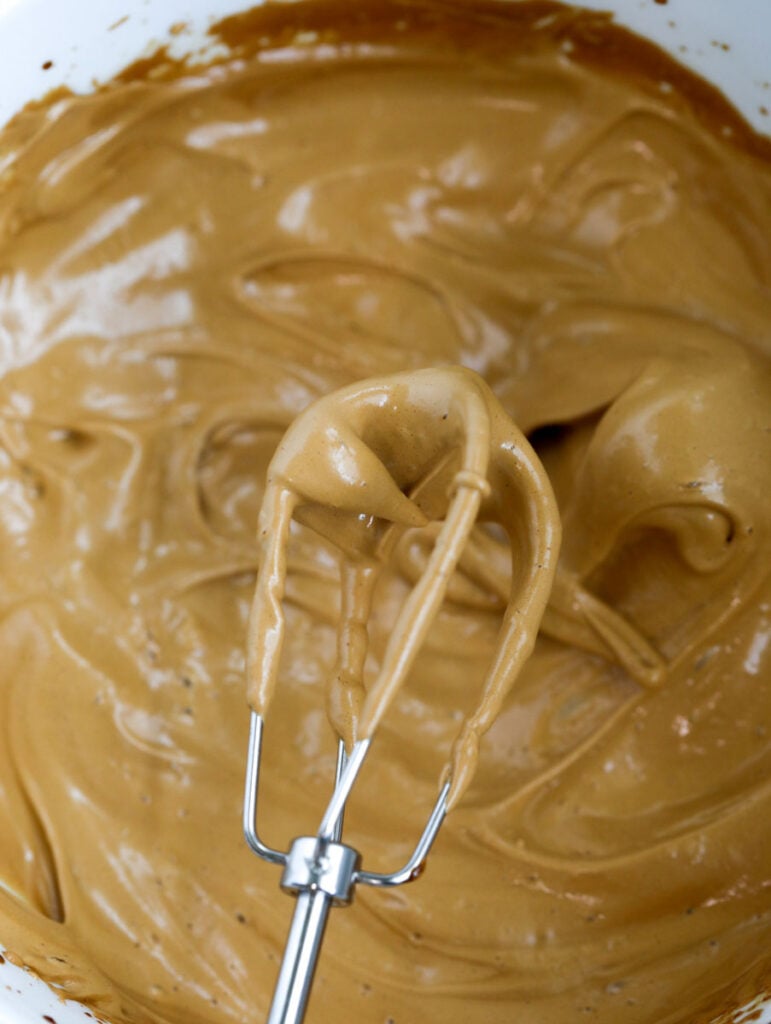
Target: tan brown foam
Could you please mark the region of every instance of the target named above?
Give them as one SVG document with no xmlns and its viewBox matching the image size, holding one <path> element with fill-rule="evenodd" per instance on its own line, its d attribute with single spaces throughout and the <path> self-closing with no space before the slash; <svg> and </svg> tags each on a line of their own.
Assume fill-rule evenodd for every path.
<svg viewBox="0 0 771 1024">
<path fill-rule="evenodd" d="M 366 379 L 459 364 L 477 372 L 535 450 L 557 499 L 564 540 L 536 646 L 482 741 L 475 779 L 443 827 L 424 878 L 397 893 L 365 892 L 330 924 L 308 1021 L 696 1024 L 767 986 L 771 940 L 771 595 L 769 585 L 771 182 L 766 146 L 663 60 L 658 66 L 604 20 L 544 5 L 322 4 L 270 7 L 222 29 L 236 57 L 198 71 L 149 62 L 91 97 L 57 96 L 17 117 L 0 140 L 0 941 L 41 975 L 113 1022 L 241 1022 L 265 1016 L 291 909 L 274 872 L 247 851 L 239 827 L 248 720 L 245 692 L 248 619 L 260 556 L 258 521 L 269 462 L 288 426 L 317 399 Z M 381 723 L 346 822 L 346 837 L 373 871 L 399 864 L 421 829 L 456 735 L 479 701 L 512 587 L 510 543 L 495 527 L 476 529 L 411 673 Z M 356 581 L 339 582 L 344 522 L 289 532 L 283 654 L 267 729 L 260 831 L 276 846 L 314 828 L 330 793 L 335 749 L 324 693 L 340 662 L 337 623 Z M 442 529 L 414 520 L 375 583 L 367 650 L 350 654 L 367 693 L 383 663 L 394 624 Z M 390 396 L 384 406 L 400 430 L 410 426 Z M 329 710 L 345 726 L 345 687 Z M 409 454 L 402 436 L 389 467 Z"/>
</svg>

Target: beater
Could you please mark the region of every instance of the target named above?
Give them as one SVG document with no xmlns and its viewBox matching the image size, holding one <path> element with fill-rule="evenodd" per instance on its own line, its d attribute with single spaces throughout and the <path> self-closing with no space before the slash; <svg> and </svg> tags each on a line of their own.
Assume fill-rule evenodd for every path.
<svg viewBox="0 0 771 1024">
<path fill-rule="evenodd" d="M 243 819 L 244 832 L 250 848 L 266 861 L 283 866 L 282 889 L 298 897 L 267 1024 L 297 1024 L 303 1020 L 330 907 L 350 904 L 357 884 L 375 887 L 397 886 L 417 878 L 446 815 L 463 794 L 473 776 L 480 736 L 491 725 L 532 646 L 551 588 L 559 545 L 559 517 L 549 482 L 535 454 L 479 376 L 460 367 L 416 371 L 359 383 L 318 400 L 292 424 L 271 460 L 260 518 L 261 562 L 250 619 L 247 673 L 251 714 Z M 512 549 L 512 585 L 495 652 L 477 709 L 465 720 L 442 776 L 433 810 L 407 864 L 390 874 L 363 870 L 359 852 L 341 841 L 345 805 L 371 745 L 373 735 L 404 682 L 459 566 L 478 517 L 502 525 Z M 341 553 L 341 598 L 337 658 L 328 693 L 328 717 L 338 736 L 338 760 L 334 790 L 315 834 L 296 838 L 286 853 L 264 844 L 257 831 L 258 788 L 264 720 L 275 688 L 284 630 L 282 604 L 287 568 L 286 550 L 292 518 L 334 543 Z M 439 522 L 438 535 L 423 571 L 399 613 L 374 682 L 365 688 L 364 663 L 368 646 L 367 626 L 378 576 L 405 530 Z"/>
</svg>

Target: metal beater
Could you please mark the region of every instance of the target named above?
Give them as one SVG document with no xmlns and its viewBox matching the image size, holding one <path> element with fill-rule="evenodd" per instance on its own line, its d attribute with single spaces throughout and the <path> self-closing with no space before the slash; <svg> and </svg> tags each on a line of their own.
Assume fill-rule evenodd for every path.
<svg viewBox="0 0 771 1024">
<path fill-rule="evenodd" d="M 250 848 L 264 860 L 284 867 L 280 885 L 284 891 L 298 897 L 272 1002 L 267 1024 L 299 1024 L 304 1017 L 329 912 L 332 906 L 347 906 L 352 902 L 355 886 L 361 884 L 373 887 L 393 887 L 412 881 L 421 874 L 424 863 L 445 816 L 449 781 L 443 785 L 425 828 L 410 858 L 402 868 L 391 873 L 368 872 L 361 868 L 361 855 L 357 850 L 341 842 L 344 806 L 370 747 L 370 740 L 363 740 L 354 745 L 350 755 L 346 758 L 343 742 L 339 746 L 335 788 L 316 835 L 295 838 L 288 852 L 281 852 L 266 845 L 259 837 L 256 826 L 257 801 L 263 728 L 263 717 L 252 710 L 247 763 L 243 824 L 245 837 Z"/>
<path fill-rule="evenodd" d="M 481 378 L 457 367 L 395 375 L 361 384 L 322 398 L 293 423 L 271 462 L 260 521 L 263 554 L 250 624 L 250 703 L 252 707 L 242 826 L 250 848 L 266 861 L 283 866 L 281 888 L 298 898 L 267 1024 L 299 1024 L 303 1020 L 330 908 L 351 904 L 357 884 L 383 888 L 401 885 L 417 878 L 446 815 L 468 785 L 481 733 L 488 728 L 532 646 L 551 586 L 559 540 L 559 520 L 548 480 L 527 442 L 505 414 Z M 503 526 L 519 559 L 493 662 L 484 683 L 481 702 L 462 727 L 428 821 L 407 863 L 397 871 L 382 874 L 362 869 L 360 852 L 342 842 L 344 808 L 379 725 L 404 681 L 461 562 L 480 511 Z M 340 739 L 334 790 L 315 834 L 296 838 L 286 853 L 264 844 L 257 830 L 258 790 L 264 719 L 275 686 L 285 623 L 281 609 L 287 568 L 287 546 L 293 517 L 339 546 L 350 587 L 338 625 L 338 655 L 350 684 L 343 700 L 358 728 L 349 738 L 349 753 Z M 440 527 L 434 546 L 390 633 L 377 678 L 366 691 L 362 682 L 367 625 L 377 575 L 406 529 L 432 522 Z M 507 500 L 493 493 L 488 474 L 499 482 Z M 350 466 L 355 465 L 367 484 L 365 489 Z"/>
</svg>

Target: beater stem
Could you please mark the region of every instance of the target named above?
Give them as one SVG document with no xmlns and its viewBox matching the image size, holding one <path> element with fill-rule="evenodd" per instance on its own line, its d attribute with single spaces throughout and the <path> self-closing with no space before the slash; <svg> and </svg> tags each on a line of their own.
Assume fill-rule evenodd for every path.
<svg viewBox="0 0 771 1024">
<path fill-rule="evenodd" d="M 327 893 L 316 889 L 299 893 L 274 994 L 270 1013 L 267 1024 L 301 1024 L 304 1017 L 329 912 L 334 899 Z"/>
</svg>

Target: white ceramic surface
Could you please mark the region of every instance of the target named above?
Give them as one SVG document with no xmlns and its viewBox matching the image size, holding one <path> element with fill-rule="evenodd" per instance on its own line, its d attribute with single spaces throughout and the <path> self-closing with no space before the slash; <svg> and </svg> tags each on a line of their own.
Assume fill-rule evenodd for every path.
<svg viewBox="0 0 771 1024">
<path fill-rule="evenodd" d="M 29 100 L 40 97 L 55 86 L 66 85 L 77 91 L 86 91 L 119 71 L 123 66 L 165 44 L 175 56 L 193 52 L 203 59 L 217 52 L 206 32 L 211 23 L 224 15 L 252 7 L 258 0 L 0 0 L 0 125 Z M 676 58 L 717 84 L 754 126 L 771 134 L 771 0 L 667 0 L 573 0 L 588 8 L 614 11 L 617 21 L 667 48 Z M 0 1024 L 40 1024 L 41 1020 L 53 1020 L 58 1024 L 95 1024 L 76 1003 L 66 1002 L 40 980 L 6 960 L 0 964 Z M 763 1004 L 757 1001 L 716 1024 L 771 1024 L 771 999 Z M 184 22 L 186 30 L 171 36 L 170 26 Z"/>
</svg>

